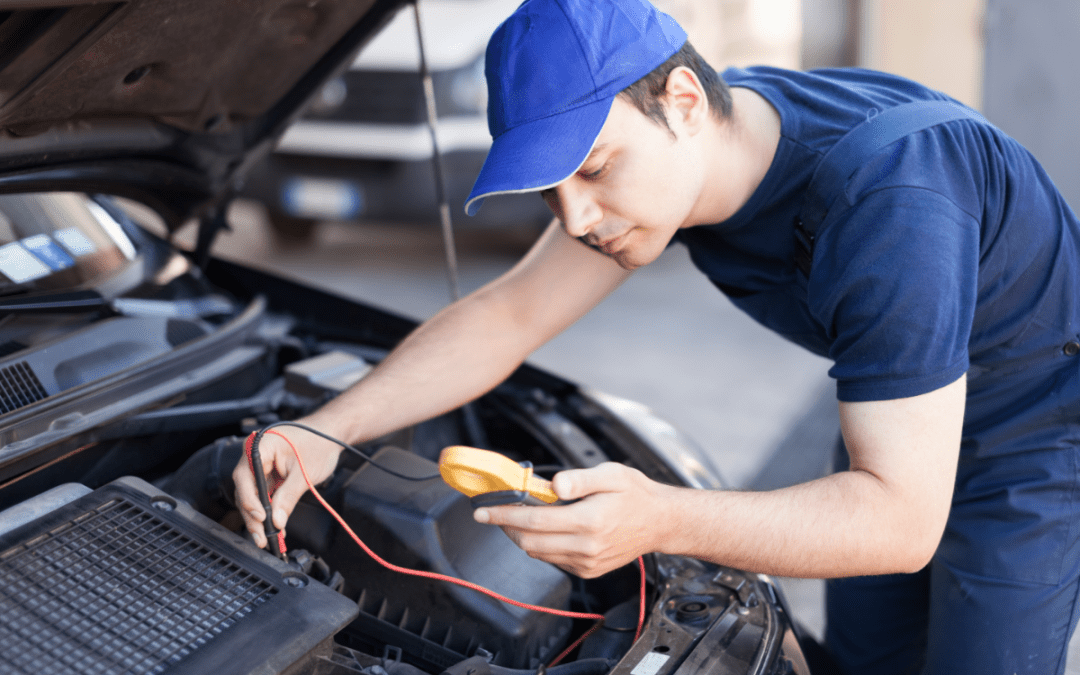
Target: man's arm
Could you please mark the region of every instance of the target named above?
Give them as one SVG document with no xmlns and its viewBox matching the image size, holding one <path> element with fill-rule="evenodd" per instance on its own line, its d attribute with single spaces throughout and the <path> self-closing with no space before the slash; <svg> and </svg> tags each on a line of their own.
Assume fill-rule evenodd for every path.
<svg viewBox="0 0 1080 675">
<path fill-rule="evenodd" d="M 851 459 L 851 470 L 788 488 L 767 492 L 702 491 L 661 485 L 624 466 L 609 463 L 593 469 L 561 472 L 554 479 L 554 490 L 563 499 L 585 499 L 565 507 L 502 507 L 477 510 L 477 520 L 502 525 L 509 535 L 532 556 L 551 562 L 583 577 L 595 577 L 652 551 L 690 556 L 748 570 L 784 576 L 821 578 L 918 571 L 931 559 L 945 528 L 955 479 L 965 401 L 966 378 L 921 396 L 889 401 L 840 404 L 841 426 Z"/>
<path fill-rule="evenodd" d="M 530 353 L 574 322 L 623 282 L 629 274 L 614 262 L 569 237 L 555 220 L 520 263 L 494 281 L 443 310 L 415 330 L 364 379 L 301 422 L 354 445 L 456 408 L 495 387 L 514 371 Z M 291 451 L 283 441 L 267 435 L 259 448 L 265 471 L 275 468 L 286 479 L 274 497 L 274 523 L 280 529 L 306 488 Z M 277 431 L 289 437 L 300 449 L 314 481 L 322 481 L 332 472 L 341 448 L 298 429 L 282 428 Z M 253 478 L 244 458 L 234 471 L 238 504 L 247 526 L 259 544 L 263 544 L 262 523 L 264 514 L 256 495 Z"/>
</svg>

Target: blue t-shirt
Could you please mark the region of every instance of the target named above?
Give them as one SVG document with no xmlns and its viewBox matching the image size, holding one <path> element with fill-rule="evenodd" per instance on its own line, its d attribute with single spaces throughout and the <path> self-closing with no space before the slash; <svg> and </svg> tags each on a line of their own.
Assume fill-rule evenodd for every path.
<svg viewBox="0 0 1080 675">
<path fill-rule="evenodd" d="M 831 146 L 853 127 L 879 111 L 913 100 L 948 99 L 945 95 L 899 77 L 858 69 L 799 72 L 762 67 L 726 70 L 722 76 L 730 86 L 751 88 L 770 102 L 781 116 L 781 138 L 771 167 L 747 203 L 725 223 L 681 229 L 674 238 L 688 246 L 692 260 L 734 303 L 764 325 L 832 361 L 839 399 L 846 401 L 886 400 L 923 394 L 969 374 L 966 435 L 993 431 L 1004 417 L 1016 421 L 1025 409 L 1065 421 L 1080 422 L 1080 359 L 1062 348 L 1080 337 L 1080 223 L 1034 158 L 1016 142 L 991 125 L 973 120 L 956 120 L 906 137 L 879 152 L 837 190 L 838 200 L 818 229 L 809 280 L 796 270 L 793 226 L 814 169 Z"/>
</svg>

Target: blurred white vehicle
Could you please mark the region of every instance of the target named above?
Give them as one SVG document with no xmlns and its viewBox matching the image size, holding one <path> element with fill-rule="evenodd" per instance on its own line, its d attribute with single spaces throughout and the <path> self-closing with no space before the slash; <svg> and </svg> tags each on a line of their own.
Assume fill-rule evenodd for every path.
<svg viewBox="0 0 1080 675">
<path fill-rule="evenodd" d="M 439 215 L 433 179 L 433 150 L 422 85 L 415 13 L 408 6 L 373 40 L 343 75 L 328 82 L 302 119 L 288 129 L 274 153 L 253 170 L 243 191 L 266 204 L 275 231 L 283 237 L 300 240 L 310 237 L 319 220 L 436 221 Z M 426 57 L 433 81 L 438 119 L 437 130 L 452 216 L 457 227 L 538 227 L 550 220 L 551 214 L 536 195 L 518 195 L 490 200 L 476 217 L 465 217 L 462 207 L 492 141 L 487 128 L 484 53 L 489 35 L 515 8 L 520 0 L 427 0 L 420 5 Z"/>
</svg>

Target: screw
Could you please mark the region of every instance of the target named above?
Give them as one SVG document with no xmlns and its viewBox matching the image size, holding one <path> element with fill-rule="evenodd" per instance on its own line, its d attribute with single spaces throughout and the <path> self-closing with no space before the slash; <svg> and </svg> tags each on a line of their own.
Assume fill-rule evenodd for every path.
<svg viewBox="0 0 1080 675">
<path fill-rule="evenodd" d="M 306 578 L 299 575 L 292 575 L 284 577 L 285 584 L 291 587 L 296 588 L 300 588 L 306 586 Z"/>
</svg>

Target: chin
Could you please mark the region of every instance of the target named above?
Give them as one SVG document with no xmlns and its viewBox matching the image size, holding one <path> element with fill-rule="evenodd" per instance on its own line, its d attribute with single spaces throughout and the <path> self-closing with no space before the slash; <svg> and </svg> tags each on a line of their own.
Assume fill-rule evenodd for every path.
<svg viewBox="0 0 1080 675">
<path fill-rule="evenodd" d="M 662 254 L 671 238 L 656 237 L 655 235 L 651 237 L 641 237 L 610 256 L 622 267 L 627 270 L 633 270 L 653 262 Z"/>
<path fill-rule="evenodd" d="M 624 269 L 631 271 L 651 263 L 659 257 L 660 250 L 655 252 L 651 251 L 644 253 L 639 250 L 629 251 L 623 250 L 609 256 L 614 260 Z"/>
</svg>

